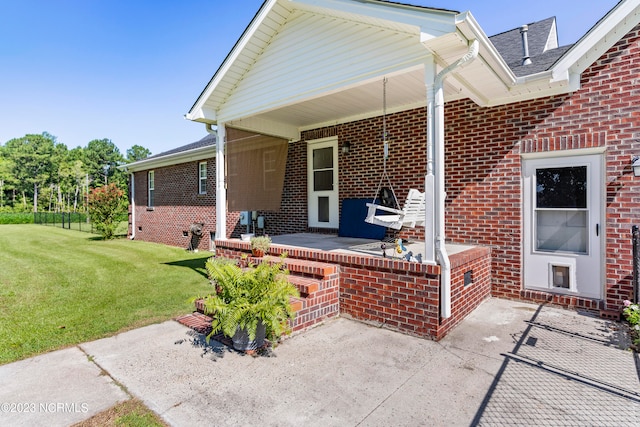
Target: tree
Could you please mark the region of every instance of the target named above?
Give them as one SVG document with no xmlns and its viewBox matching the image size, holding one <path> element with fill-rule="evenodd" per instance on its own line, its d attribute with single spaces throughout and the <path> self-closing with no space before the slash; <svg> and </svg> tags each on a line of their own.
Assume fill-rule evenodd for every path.
<svg viewBox="0 0 640 427">
<path fill-rule="evenodd" d="M 7 142 L 5 148 L 5 152 L 13 164 L 11 172 L 17 188 L 22 194 L 25 200 L 27 194 L 33 194 L 33 210 L 37 213 L 38 205 L 38 197 L 39 189 L 46 186 L 51 181 L 51 177 L 54 170 L 54 147 L 56 143 L 54 136 L 45 132 L 41 135 L 31 134 L 27 135 L 21 138 L 13 139 Z"/>
<path fill-rule="evenodd" d="M 118 224 L 117 218 L 127 211 L 127 202 L 123 191 L 118 188 L 114 182 L 94 189 L 89 193 L 89 214 L 93 223 L 104 239 L 110 239 L 114 237 L 115 230 Z"/>
<path fill-rule="evenodd" d="M 3 147 L 0 146 L 0 208 L 3 208 L 7 202 L 6 201 L 5 193 L 8 191 L 13 191 L 14 197 L 15 199 L 15 180 L 13 174 L 13 163 L 4 153 Z"/>
<path fill-rule="evenodd" d="M 148 149 L 139 145 L 135 145 L 126 150 L 126 159 L 127 163 L 130 163 L 144 159 L 151 155 L 151 151 Z"/>
<path fill-rule="evenodd" d="M 91 182 L 91 186 L 95 187 L 106 184 L 114 181 L 120 188 L 125 189 L 127 184 L 126 179 L 126 174 L 116 167 L 124 163 L 124 158 L 115 144 L 110 139 L 97 139 L 89 142 L 84 151 L 85 155 L 84 162 Z"/>
</svg>

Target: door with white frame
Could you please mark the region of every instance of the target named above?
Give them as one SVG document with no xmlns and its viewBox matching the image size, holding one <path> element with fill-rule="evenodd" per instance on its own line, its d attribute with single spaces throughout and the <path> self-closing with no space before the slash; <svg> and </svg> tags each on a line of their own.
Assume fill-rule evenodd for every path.
<svg viewBox="0 0 640 427">
<path fill-rule="evenodd" d="M 333 137 L 308 142 L 307 156 L 308 172 L 308 221 L 309 227 L 320 228 L 338 228 L 339 224 L 338 154 L 338 139 Z"/>
<path fill-rule="evenodd" d="M 600 299 L 603 293 L 603 256 L 602 252 L 603 228 L 603 156 L 596 154 L 546 158 L 531 157 L 523 159 L 524 232 L 524 288 L 550 291 Z"/>
</svg>

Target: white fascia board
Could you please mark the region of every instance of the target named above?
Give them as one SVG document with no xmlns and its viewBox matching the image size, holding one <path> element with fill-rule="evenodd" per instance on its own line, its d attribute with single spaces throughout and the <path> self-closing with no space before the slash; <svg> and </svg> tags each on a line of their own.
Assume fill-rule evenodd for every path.
<svg viewBox="0 0 640 427">
<path fill-rule="evenodd" d="M 546 72 L 535 75 L 540 79 L 537 81 L 520 81 L 514 90 L 519 89 L 520 93 L 511 92 L 503 97 L 497 98 L 493 98 L 484 106 L 488 107 L 492 107 L 546 97 L 565 94 L 576 91 L 580 88 L 580 76 L 568 74 L 566 79 L 562 81 L 551 82 L 550 77 L 550 72 Z M 545 80 L 544 76 L 548 77 Z"/>
<path fill-rule="evenodd" d="M 203 107 L 196 110 L 185 115 L 185 119 L 192 121 L 203 123 L 213 124 L 213 125 L 217 124 L 217 116 L 216 112 L 206 107 Z"/>
<path fill-rule="evenodd" d="M 517 81 L 516 76 L 490 41 L 488 37 L 475 19 L 470 11 L 467 11 L 456 16 L 456 25 L 460 33 L 468 40 L 477 40 L 480 44 L 480 50 L 479 55 L 482 61 L 490 67 L 498 78 L 502 80 L 506 87 L 511 87 L 515 85 Z"/>
<path fill-rule="evenodd" d="M 573 74 L 581 74 L 625 35 L 635 27 L 640 21 L 640 0 L 624 0 L 619 3 L 573 46 L 553 67 L 554 77 L 560 75 L 568 70 Z"/>
<path fill-rule="evenodd" d="M 242 52 L 247 44 L 258 30 L 261 24 L 277 2 L 279 0 L 267 0 L 265 2 L 234 47 L 218 70 L 216 72 L 195 103 L 185 117 L 193 116 L 201 119 L 205 116 L 204 112 L 198 110 L 204 110 L 204 105 L 224 77 Z"/>
<path fill-rule="evenodd" d="M 428 28 L 433 37 L 449 33 L 453 30 L 454 24 L 454 18 L 457 12 L 453 11 L 395 3 L 390 3 L 385 1 L 373 0 L 361 0 L 357 1 L 349 0 L 289 0 L 291 4 L 314 6 L 334 10 L 339 12 L 352 14 L 414 26 L 423 29 Z M 427 19 L 428 23 L 424 21 Z"/>
<path fill-rule="evenodd" d="M 118 168 L 127 172 L 135 172 L 180 164 L 200 160 L 216 157 L 216 149 L 215 144 L 211 146 L 201 147 L 183 152 L 175 153 L 164 156 L 155 157 L 138 161 L 128 164 L 120 166 Z"/>
</svg>

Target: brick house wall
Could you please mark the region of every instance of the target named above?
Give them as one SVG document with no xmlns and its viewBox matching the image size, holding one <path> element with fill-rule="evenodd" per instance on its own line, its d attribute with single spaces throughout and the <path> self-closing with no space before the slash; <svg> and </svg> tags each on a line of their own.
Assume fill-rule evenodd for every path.
<svg viewBox="0 0 640 427">
<path fill-rule="evenodd" d="M 492 292 L 494 296 L 554 302 L 561 305 L 596 310 L 605 308 L 616 309 L 632 292 L 631 278 L 632 262 L 630 235 L 631 225 L 639 219 L 635 207 L 639 201 L 640 178 L 634 179 L 630 166 L 632 157 L 640 154 L 640 114 L 637 106 L 640 101 L 640 50 L 637 26 L 582 74 L 582 88 L 574 93 L 489 108 L 479 106 L 468 100 L 448 103 L 445 108 L 447 237 L 451 242 L 491 246 L 492 252 Z M 522 290 L 522 186 L 520 154 L 545 151 L 569 150 L 606 146 L 606 294 L 604 302 L 570 296 Z M 306 230 L 306 141 L 336 135 L 340 145 L 345 139 L 351 143 L 351 152 L 339 156 L 340 199 L 374 197 L 383 169 L 382 117 L 375 118 L 304 132 L 302 141 L 291 144 L 289 154 L 295 157 L 288 162 L 287 176 L 283 211 L 290 215 L 304 215 L 295 227 L 279 228 L 277 217 L 269 232 L 274 234 Z M 426 164 L 426 109 L 421 108 L 388 115 L 387 128 L 390 138 L 390 150 L 387 167 L 397 197 L 401 206 L 410 188 L 422 188 Z M 402 238 L 422 238 L 423 228 L 402 230 Z"/>
<path fill-rule="evenodd" d="M 210 233 L 215 233 L 215 222 L 216 218 L 215 207 L 215 159 L 211 158 L 201 161 L 207 161 L 207 194 L 199 194 L 198 187 L 198 161 L 151 169 L 154 173 L 154 207 L 148 207 L 148 171 L 134 172 L 135 182 L 135 239 L 186 248 L 192 243 L 194 249 L 209 250 L 211 246 Z M 203 234 L 200 239 L 193 238 L 189 232 L 192 223 L 204 223 Z"/>
<path fill-rule="evenodd" d="M 632 291 L 631 225 L 640 219 L 638 208 L 640 179 L 634 178 L 630 166 L 632 157 L 640 153 L 640 114 L 637 106 L 640 101 L 640 50 L 639 35 L 640 27 L 636 27 L 583 73 L 580 90 L 572 94 L 530 101 L 493 108 L 481 108 L 466 100 L 446 105 L 447 171 L 447 234 L 453 241 L 492 246 L 493 260 L 493 296 L 547 300 L 563 305 L 592 309 L 603 309 L 602 305 L 587 299 L 556 295 L 551 297 L 543 292 L 521 291 L 522 242 L 521 153 L 525 153 L 598 147 L 606 147 L 606 281 L 605 304 L 610 309 L 617 309 Z"/>
<path fill-rule="evenodd" d="M 483 245 L 491 248 L 491 288 L 493 296 L 538 301 L 550 301 L 560 305 L 589 309 L 617 309 L 632 291 L 631 225 L 639 221 L 640 178 L 634 178 L 630 167 L 632 157 L 640 154 L 640 88 L 640 27 L 636 27 L 582 74 L 581 90 L 574 93 L 489 108 L 479 106 L 468 100 L 447 103 L 445 107 L 447 240 L 457 243 Z M 525 153 L 586 148 L 606 147 L 606 267 L 605 301 L 524 290 L 522 286 L 523 232 L 521 154 Z M 351 145 L 350 153 L 339 153 L 340 199 L 374 197 L 383 169 L 382 116 L 304 132 L 301 141 L 290 143 L 281 212 L 259 212 L 265 216 L 265 233 L 274 235 L 307 231 L 307 141 L 337 135 L 340 144 L 347 139 Z M 214 160 L 208 160 L 209 176 L 208 195 L 197 196 L 197 161 L 156 170 L 156 206 L 154 211 L 146 211 L 146 172 L 136 173 L 136 213 L 137 237 L 177 246 L 187 246 L 181 232 L 193 222 L 205 222 L 205 241 L 215 228 L 215 185 Z M 410 188 L 422 188 L 426 166 L 426 109 L 418 108 L 387 115 L 390 149 L 387 167 L 397 197 L 401 206 Z M 229 213 L 228 234 L 237 238 L 241 231 L 237 219 L 238 213 Z M 421 238 L 425 231 L 419 227 L 402 231 L 402 238 Z M 199 243 L 208 247 L 209 241 Z"/>
</svg>

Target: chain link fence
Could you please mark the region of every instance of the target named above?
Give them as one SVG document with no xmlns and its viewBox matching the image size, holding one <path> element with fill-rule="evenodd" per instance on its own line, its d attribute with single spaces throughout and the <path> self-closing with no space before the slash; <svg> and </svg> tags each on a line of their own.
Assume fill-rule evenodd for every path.
<svg viewBox="0 0 640 427">
<path fill-rule="evenodd" d="M 97 234 L 97 231 L 95 227 L 91 222 L 87 213 L 71 212 L 37 212 L 32 215 L 34 215 L 34 224 L 58 227 Z"/>
</svg>

